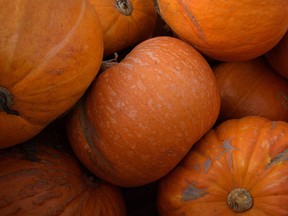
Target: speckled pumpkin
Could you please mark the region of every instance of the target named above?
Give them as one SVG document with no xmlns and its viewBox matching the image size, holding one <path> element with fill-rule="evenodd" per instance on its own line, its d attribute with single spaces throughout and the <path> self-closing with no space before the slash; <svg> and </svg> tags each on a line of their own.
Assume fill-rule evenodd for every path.
<svg viewBox="0 0 288 216">
<path fill-rule="evenodd" d="M 122 186 L 140 186 L 155 181 L 169 172 L 184 156 L 198 139 L 208 131 L 214 124 L 218 115 L 220 106 L 220 97 L 215 77 L 210 66 L 200 53 L 188 44 L 176 38 L 163 36 L 149 39 L 139 44 L 119 63 L 107 69 L 99 75 L 87 93 L 87 96 L 69 116 L 67 124 L 67 135 L 74 152 L 86 167 L 99 177 L 114 184 Z"/>
</svg>

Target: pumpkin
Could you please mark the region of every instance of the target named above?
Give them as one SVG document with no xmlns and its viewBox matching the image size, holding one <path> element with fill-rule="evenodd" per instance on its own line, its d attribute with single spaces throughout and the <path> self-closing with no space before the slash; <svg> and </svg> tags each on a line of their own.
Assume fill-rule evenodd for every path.
<svg viewBox="0 0 288 216">
<path fill-rule="evenodd" d="M 63 149 L 57 149 L 53 147 L 55 143 L 46 140 L 34 139 L 22 144 L 0 150 L 0 215 L 4 216 L 13 215 L 46 216 L 55 215 L 53 216 L 89 215 L 126 216 L 126 206 L 120 189 L 96 178 L 92 175 L 86 172 L 73 155 L 71 155 Z"/>
<path fill-rule="evenodd" d="M 288 32 L 286 32 L 286 33 L 279 43 L 268 52 L 265 55 L 266 58 L 270 64 L 277 72 L 283 76 L 288 79 L 288 60 L 287 62 L 288 56 Z"/>
<path fill-rule="evenodd" d="M 203 56 L 188 44 L 176 38 L 165 36 L 161 36 L 148 39 L 140 43 L 119 63 L 112 66 L 101 73 L 89 89 L 86 98 L 72 111 L 67 119 L 67 135 L 70 143 L 75 153 L 83 164 L 97 176 L 113 184 L 125 187 L 141 186 L 153 182 L 168 173 L 184 156 L 195 142 L 213 126 L 219 113 L 220 99 L 215 77 L 211 68 Z"/>
<path fill-rule="evenodd" d="M 281 121 L 272 121 L 266 118 L 255 116 L 248 116 L 240 119 L 227 120 L 208 132 L 198 143 L 193 146 L 191 150 L 181 162 L 170 173 L 160 180 L 159 184 L 157 202 L 159 214 L 161 216 L 189 215 L 202 216 L 232 216 L 236 215 L 255 216 L 265 216 L 269 215 L 278 216 L 284 216 L 288 215 L 288 132 L 288 123 Z"/>
<path fill-rule="evenodd" d="M 218 122 L 222 122 L 228 119 L 235 118 L 239 118 L 250 115 L 256 115 L 268 118 L 272 120 L 279 120 L 288 121 L 288 81 L 277 73 L 267 62 L 263 56 L 255 59 L 241 62 L 227 62 L 221 63 L 213 67 L 221 97 L 221 104 L 220 113 L 218 118 Z"/>
<path fill-rule="evenodd" d="M 84 93 L 97 74 L 101 64 L 103 53 L 103 35 L 100 21 L 92 6 L 85 0 L 51 0 L 47 1 L 39 0 L 30 1 L 26 0 L 17 1 L 4 0 L 0 1 L 0 22 L 1 26 L 0 37 L 0 148 L 11 146 L 25 141 L 36 135 L 47 125 L 72 107 Z"/>
<path fill-rule="evenodd" d="M 228 1 L 224 0 L 213 1 L 209 0 L 157 0 L 157 4 L 161 15 L 166 22 L 177 35 L 182 39 L 191 44 L 205 55 L 214 59 L 224 61 L 238 61 L 249 60 L 260 56 L 268 51 L 278 43 L 288 29 L 288 7 L 287 0 L 232 0 Z"/>
<path fill-rule="evenodd" d="M 103 28 L 104 36 L 104 56 L 108 56 L 112 54 L 133 46 L 151 37 L 153 33 L 155 27 L 157 15 L 154 5 L 153 0 L 95 0 L 89 0 L 98 14 Z"/>
</svg>

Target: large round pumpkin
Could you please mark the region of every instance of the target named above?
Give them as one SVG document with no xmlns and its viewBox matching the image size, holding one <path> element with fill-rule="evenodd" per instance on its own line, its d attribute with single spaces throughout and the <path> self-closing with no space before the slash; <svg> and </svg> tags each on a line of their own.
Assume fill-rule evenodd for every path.
<svg viewBox="0 0 288 216">
<path fill-rule="evenodd" d="M 149 39 L 139 44 L 119 63 L 102 72 L 97 78 L 87 93 L 87 98 L 70 116 L 67 125 L 68 138 L 76 154 L 85 166 L 100 178 L 120 186 L 140 186 L 155 181 L 169 172 L 184 156 L 195 142 L 212 127 L 219 113 L 220 99 L 214 74 L 205 59 L 192 47 L 179 39 L 164 36 Z"/>
<path fill-rule="evenodd" d="M 288 7 L 287 0 L 228 0 L 217 0 L 213 1 L 209 0 L 157 0 L 158 5 L 161 15 L 166 22 L 179 37 L 190 43 L 204 54 L 214 59 L 225 61 L 231 61 L 248 60 L 259 56 L 267 52 L 278 43 L 288 29 Z"/>
<path fill-rule="evenodd" d="M 103 28 L 104 38 L 104 55 L 107 56 L 120 51 L 124 49 L 132 46 L 151 37 L 154 31 L 154 26 L 155 28 L 157 14 L 154 5 L 153 0 L 104 0 L 89 0 L 98 14 Z"/>
<path fill-rule="evenodd" d="M 228 120 L 219 125 L 214 129 L 210 131 L 196 144 L 192 148 L 181 163 L 171 172 L 159 181 L 158 202 L 159 216 L 191 215 L 200 216 L 233 216 L 237 215 L 258 216 L 288 216 L 288 123 L 281 121 L 271 121 L 265 118 L 253 116 L 249 116 L 241 119 Z"/>
<path fill-rule="evenodd" d="M 19 1 L 1 0 L 0 5 L 0 23 L 1 27 L 0 36 L 0 148 L 14 145 L 29 139 L 39 132 L 49 123 L 70 108 L 82 95 L 95 77 L 101 64 L 103 53 L 103 35 L 100 21 L 93 7 L 85 0 L 51 0 L 47 1 L 39 0 L 23 0 Z"/>
<path fill-rule="evenodd" d="M 288 81 L 280 75 L 267 63 L 266 59 L 261 57 L 252 60 L 240 62 L 227 62 L 216 65 L 213 69 L 215 74 L 221 97 L 221 104 L 220 113 L 218 118 L 218 122 L 222 122 L 225 120 L 233 118 L 239 118 L 251 115 L 256 115 L 268 118 L 272 120 L 279 120 L 288 121 Z"/>
<path fill-rule="evenodd" d="M 288 30 L 282 39 L 281 39 L 279 43 L 268 52 L 267 52 L 265 56 L 268 61 L 270 64 L 276 71 L 287 79 L 288 79 Z"/>
<path fill-rule="evenodd" d="M 33 139 L 33 141 L 0 150 L 0 216 L 14 215 L 29 216 L 64 216 L 79 215 L 83 216 L 87 215 L 104 216 L 126 216 L 126 209 L 124 199 L 119 188 L 116 187 L 97 179 L 93 176 L 86 173 L 79 164 L 75 158 L 66 152 L 52 147 L 55 143 L 45 140 L 37 139 L 37 141 Z"/>
</svg>

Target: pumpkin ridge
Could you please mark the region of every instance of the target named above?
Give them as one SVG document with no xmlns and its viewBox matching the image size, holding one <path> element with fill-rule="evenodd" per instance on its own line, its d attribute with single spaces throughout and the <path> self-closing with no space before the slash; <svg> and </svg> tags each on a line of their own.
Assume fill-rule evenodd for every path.
<svg viewBox="0 0 288 216">
<path fill-rule="evenodd" d="M 253 163 L 257 162 L 259 165 L 259 161 L 255 161 L 254 157 L 255 151 L 256 153 L 255 148 L 256 150 L 257 146 L 256 144 L 258 143 L 261 136 L 261 130 L 263 133 L 263 128 L 265 129 L 263 125 L 260 128 L 260 125 L 257 129 L 257 135 L 254 135 L 258 137 L 256 139 L 253 143 L 253 148 L 249 151 L 251 152 L 248 156 L 247 160 L 243 160 L 246 162 L 246 169 L 243 170 L 243 174 L 248 172 L 250 169 L 250 165 Z M 255 175 L 254 178 L 250 179 L 255 183 L 252 184 L 249 180 L 249 183 L 248 182 L 247 186 L 249 185 L 249 189 L 254 187 L 254 186 L 258 179 Z M 240 131 L 241 124 L 240 126 L 238 122 L 237 132 L 238 131 Z M 239 142 L 241 142 L 240 140 Z"/>
<path fill-rule="evenodd" d="M 80 106 L 80 110 L 79 119 L 82 133 L 85 138 L 85 144 L 89 146 L 93 151 L 96 155 L 97 160 L 95 162 L 93 158 L 94 158 L 93 153 L 90 152 L 92 151 L 88 151 L 90 157 L 93 162 L 93 164 L 102 172 L 111 175 L 111 170 L 113 170 L 113 167 L 105 157 L 99 150 L 94 143 L 93 140 L 99 140 L 98 136 L 95 132 L 93 125 L 87 115 L 87 113 L 85 107 L 83 103 L 81 103 Z M 97 162 L 101 162 L 102 166 L 99 166 Z M 92 137 L 91 135 L 92 132 Z"/>
<path fill-rule="evenodd" d="M 256 146 L 252 149 L 251 154 L 248 155 L 250 156 L 248 160 L 247 160 L 248 162 L 246 172 L 248 172 L 250 165 L 251 164 L 256 162 L 261 165 L 261 162 L 257 160 L 254 160 L 254 154 L 257 154 L 255 150 L 255 147 L 257 147 L 256 143 L 258 143 L 261 136 L 262 136 L 262 132 L 263 134 L 267 134 L 267 131 L 264 130 L 269 126 L 267 125 L 271 125 L 270 132 L 272 129 L 272 131 L 276 129 L 276 128 L 272 122 L 272 124 L 264 122 L 263 122 L 262 126 L 259 126 L 258 129 L 257 138 L 254 143 L 255 143 L 254 146 Z M 262 180 L 265 180 L 266 176 L 272 171 L 268 171 L 264 176 L 260 176 L 254 175 L 254 178 L 250 180 L 252 180 L 252 182 L 248 182 L 249 188 L 253 188 L 258 184 L 262 182 Z M 267 169 L 269 164 L 265 167 L 263 167 L 263 170 Z M 252 183 L 253 182 L 255 183 Z"/>
<path fill-rule="evenodd" d="M 179 0 L 178 0 L 179 4 L 179 5 L 183 5 L 183 7 L 187 14 L 189 19 L 192 21 L 195 26 L 199 36 L 200 36 L 201 39 L 205 40 L 206 38 L 206 36 L 203 30 L 199 24 L 196 18 L 192 13 L 187 6 L 187 4 L 183 3 L 183 0 Z M 181 1 L 181 3 L 179 2 Z M 187 23 L 189 23 L 188 21 Z"/>
<path fill-rule="evenodd" d="M 22 26 L 20 25 L 22 24 L 21 20 L 25 20 L 22 18 L 25 14 L 23 9 L 21 14 L 21 10 L 19 8 L 20 3 L 17 3 L 15 4 L 19 7 L 15 7 L 15 9 L 16 15 L 10 16 L 13 17 L 18 17 L 17 21 L 16 22 L 17 25 L 16 30 L 11 38 L 12 39 L 10 43 L 12 44 L 11 47 L 11 49 L 9 49 L 7 57 L 8 57 L 6 67 L 4 70 L 4 72 L 10 71 L 9 70 L 12 64 L 15 51 L 16 51 L 17 43 L 19 42 L 20 30 Z M 18 2 L 22 1 L 20 0 L 18 0 Z"/>
<path fill-rule="evenodd" d="M 60 50 L 64 48 L 67 43 L 73 35 L 81 22 L 83 20 L 85 9 L 86 11 L 87 5 L 87 4 L 85 0 L 82 0 L 82 6 L 78 17 L 75 23 L 70 30 L 62 40 L 63 41 L 61 41 L 50 49 L 45 56 L 40 62 L 37 67 L 36 67 L 31 71 L 25 75 L 22 79 L 13 86 L 11 87 L 11 91 L 12 90 L 18 86 L 18 85 L 24 81 L 25 81 L 25 78 L 30 77 L 36 74 L 40 71 L 41 72 L 42 71 L 41 69 L 45 67 L 48 63 Z"/>
<path fill-rule="evenodd" d="M 105 37 L 108 32 L 113 29 L 113 26 L 115 26 L 121 17 L 119 14 L 115 20 L 114 19 L 112 26 L 111 24 L 110 28 L 104 30 L 106 31 L 103 31 L 103 36 Z"/>
<path fill-rule="evenodd" d="M 75 194 L 74 195 L 69 197 L 65 200 L 64 201 L 59 208 L 61 209 L 57 210 L 57 214 L 61 215 L 71 206 L 68 206 L 76 200 L 80 203 L 76 205 L 76 206 L 81 207 L 82 205 L 81 206 L 79 199 L 76 198 L 80 198 L 82 202 L 81 203 L 85 200 L 85 196 L 87 196 L 90 194 L 85 192 L 89 191 L 87 190 L 89 189 L 88 186 L 85 185 L 83 189 L 79 193 Z M 82 195 L 84 194 L 84 196 L 80 196 Z M 77 212 L 76 210 L 75 212 Z M 54 207 L 55 209 L 55 206 Z"/>
</svg>

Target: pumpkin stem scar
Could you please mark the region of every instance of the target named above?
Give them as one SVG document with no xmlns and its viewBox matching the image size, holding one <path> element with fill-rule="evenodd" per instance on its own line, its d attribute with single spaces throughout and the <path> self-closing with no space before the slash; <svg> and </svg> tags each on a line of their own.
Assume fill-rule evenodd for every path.
<svg viewBox="0 0 288 216">
<path fill-rule="evenodd" d="M 287 161 L 288 159 L 288 148 L 286 148 L 286 149 L 271 159 L 269 163 L 265 168 L 265 169 L 269 168 L 275 164 L 278 163 L 285 161 Z"/>
<path fill-rule="evenodd" d="M 120 13 L 126 16 L 132 15 L 131 14 L 133 10 L 133 7 L 131 2 L 129 1 L 131 0 L 115 0 L 115 4 L 116 2 L 115 6 Z"/>
<path fill-rule="evenodd" d="M 12 101 L 13 97 L 12 94 L 8 90 L 3 87 L 0 87 L 0 111 L 3 111 L 7 113 L 8 114 L 21 116 L 20 115 L 16 110 L 11 109 L 11 105 L 13 104 L 13 99 Z"/>
<path fill-rule="evenodd" d="M 238 212 L 244 212 L 252 208 L 253 204 L 253 199 L 249 191 L 243 188 L 236 188 L 231 191 L 230 192 L 227 197 L 227 203 L 228 205 L 233 211 Z"/>
</svg>

